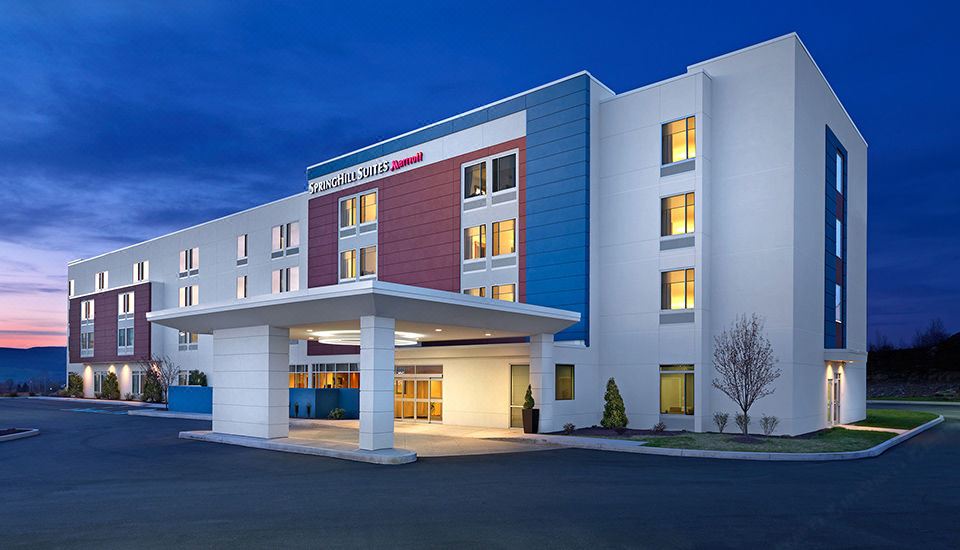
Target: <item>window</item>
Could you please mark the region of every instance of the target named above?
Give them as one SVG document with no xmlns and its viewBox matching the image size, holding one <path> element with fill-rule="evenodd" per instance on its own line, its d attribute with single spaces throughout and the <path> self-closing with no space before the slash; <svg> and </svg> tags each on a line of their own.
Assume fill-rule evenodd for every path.
<svg viewBox="0 0 960 550">
<path fill-rule="evenodd" d="M 486 296 L 485 287 L 480 287 L 476 288 L 463 289 L 463 294 L 465 294 L 473 296 L 484 297 Z"/>
<path fill-rule="evenodd" d="M 360 277 L 376 275 L 377 269 L 377 246 L 371 246 L 360 249 Z"/>
<path fill-rule="evenodd" d="M 836 220 L 835 233 L 835 253 L 838 258 L 843 258 L 843 225 L 840 219 Z"/>
<path fill-rule="evenodd" d="M 94 393 L 97 394 L 103 393 L 102 392 L 103 383 L 108 373 L 102 371 L 94 372 Z"/>
<path fill-rule="evenodd" d="M 486 162 L 485 161 L 465 167 L 464 171 L 463 179 L 464 183 L 464 199 L 473 197 L 484 196 L 486 193 Z"/>
<path fill-rule="evenodd" d="M 144 387 L 145 375 L 144 371 L 140 370 L 133 370 L 131 374 L 131 392 L 134 396 L 138 396 L 142 395 Z"/>
<path fill-rule="evenodd" d="M 80 353 L 81 357 L 92 357 L 94 354 L 94 332 L 81 332 L 80 337 Z"/>
<path fill-rule="evenodd" d="M 575 370 L 574 365 L 564 364 L 557 364 L 555 367 L 555 400 L 573 400 L 575 397 L 574 388 L 575 390 Z"/>
<path fill-rule="evenodd" d="M 296 291 L 299 289 L 299 266 L 295 266 L 272 271 L 272 293 L 276 294 L 285 292 Z"/>
<path fill-rule="evenodd" d="M 98 272 L 95 276 L 95 291 L 101 291 L 107 289 L 108 285 L 108 274 L 107 270 L 102 272 Z"/>
<path fill-rule="evenodd" d="M 133 353 L 134 341 L 134 327 L 127 327 L 125 328 L 118 328 L 117 333 L 117 339 L 118 355 L 128 355 Z"/>
<path fill-rule="evenodd" d="M 493 237 L 493 248 L 492 255 L 497 256 L 507 254 L 511 254 L 515 252 L 515 220 L 506 220 L 504 221 L 494 222 L 492 227 Z"/>
<path fill-rule="evenodd" d="M 237 240 L 236 259 L 239 260 L 246 259 L 248 256 L 248 234 L 242 234 L 237 236 Z"/>
<path fill-rule="evenodd" d="M 464 259 L 467 260 L 483 258 L 486 256 L 486 225 L 481 225 L 464 229 Z"/>
<path fill-rule="evenodd" d="M 843 194 L 844 168 L 844 157 L 842 152 L 838 149 L 836 152 L 835 165 L 836 176 L 835 178 L 836 184 L 836 188 L 837 192 Z"/>
<path fill-rule="evenodd" d="M 357 274 L 356 257 L 356 250 L 345 250 L 340 253 L 340 280 L 349 280 L 356 279 Z"/>
<path fill-rule="evenodd" d="M 313 388 L 359 388 L 359 371 L 357 363 L 332 363 L 328 364 L 315 364 L 311 365 L 311 380 Z"/>
<path fill-rule="evenodd" d="M 357 197 L 351 197 L 340 201 L 340 227 L 343 228 L 351 227 L 356 225 L 356 207 Z"/>
<path fill-rule="evenodd" d="M 835 286 L 835 323 L 842 323 L 843 319 L 842 314 L 842 294 L 843 290 L 841 285 L 837 284 Z"/>
<path fill-rule="evenodd" d="M 492 286 L 492 298 L 494 299 L 514 302 L 516 301 L 515 290 L 515 284 L 505 284 L 503 285 L 496 285 Z"/>
<path fill-rule="evenodd" d="M 289 388 L 309 388 L 309 367 L 305 363 L 300 365 L 289 365 Z"/>
<path fill-rule="evenodd" d="M 662 309 L 666 310 L 689 309 L 694 308 L 694 269 L 687 269 L 665 272 L 662 273 Z"/>
<path fill-rule="evenodd" d="M 69 280 L 68 281 L 68 296 L 71 297 L 75 295 L 75 280 L 71 279 Z"/>
<path fill-rule="evenodd" d="M 196 305 L 199 303 L 199 285 L 192 285 L 179 288 L 179 307 L 186 307 Z"/>
<path fill-rule="evenodd" d="M 502 157 L 493 159 L 493 193 L 517 187 L 516 186 L 516 153 Z"/>
<path fill-rule="evenodd" d="M 178 335 L 178 349 L 181 351 L 198 349 L 198 345 L 199 335 L 195 333 L 180 331 Z"/>
<path fill-rule="evenodd" d="M 695 117 L 691 116 L 684 119 L 671 122 L 662 125 L 662 164 L 667 164 L 695 158 L 696 154 L 696 138 Z"/>
<path fill-rule="evenodd" d="M 377 192 L 361 195 L 360 200 L 360 223 L 367 223 L 377 221 Z"/>
<path fill-rule="evenodd" d="M 287 255 L 298 253 L 299 243 L 300 239 L 299 222 L 292 222 L 285 224 L 272 227 L 272 258 L 283 256 L 285 250 Z"/>
<path fill-rule="evenodd" d="M 685 193 L 687 194 L 661 198 L 662 221 L 661 236 L 681 235 L 694 232 L 694 193 Z"/>
<path fill-rule="evenodd" d="M 690 365 L 660 365 L 660 414 L 675 414 L 694 415 L 694 367 Z"/>
<path fill-rule="evenodd" d="M 247 290 L 247 274 L 242 276 L 238 276 L 236 282 L 236 299 L 242 299 L 248 297 Z"/>
<path fill-rule="evenodd" d="M 144 260 L 135 263 L 133 267 L 133 278 L 134 282 L 143 282 L 149 279 L 149 261 Z"/>
<path fill-rule="evenodd" d="M 135 301 L 133 292 L 126 292 L 118 295 L 118 317 L 125 317 L 134 313 L 134 307 Z"/>
<path fill-rule="evenodd" d="M 90 300 L 83 300 L 81 303 L 81 321 L 93 321 L 95 317 L 95 303 L 92 299 Z"/>
<path fill-rule="evenodd" d="M 182 370 L 178 372 L 178 376 L 177 385 L 181 386 L 185 386 L 189 385 L 189 372 Z"/>
<path fill-rule="evenodd" d="M 198 274 L 199 268 L 199 250 L 198 246 L 193 248 L 180 251 L 179 275 L 181 278 Z"/>
</svg>

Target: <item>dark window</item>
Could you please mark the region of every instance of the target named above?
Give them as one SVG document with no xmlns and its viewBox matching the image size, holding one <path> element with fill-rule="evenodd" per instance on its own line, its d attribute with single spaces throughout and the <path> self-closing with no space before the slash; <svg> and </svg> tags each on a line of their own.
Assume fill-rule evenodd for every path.
<svg viewBox="0 0 960 550">
<path fill-rule="evenodd" d="M 493 159 L 493 171 L 494 177 L 493 188 L 493 192 L 511 189 L 516 186 L 516 153 L 510 155 Z"/>
<path fill-rule="evenodd" d="M 575 369 L 574 365 L 564 364 L 557 364 L 555 368 L 556 373 L 555 378 L 555 387 L 556 389 L 555 400 L 573 400 L 575 397 Z"/>
</svg>

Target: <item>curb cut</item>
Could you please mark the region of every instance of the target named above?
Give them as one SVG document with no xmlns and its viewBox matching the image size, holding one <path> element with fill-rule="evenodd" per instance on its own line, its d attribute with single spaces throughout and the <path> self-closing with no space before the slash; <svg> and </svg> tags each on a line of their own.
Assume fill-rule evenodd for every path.
<svg viewBox="0 0 960 550">
<path fill-rule="evenodd" d="M 0 442 L 4 442 L 36 436 L 40 434 L 39 429 L 35 429 L 13 428 L 16 429 L 23 429 L 27 431 L 17 433 L 0 436 Z"/>
<path fill-rule="evenodd" d="M 665 456 L 724 459 L 734 460 L 785 461 L 829 461 L 854 460 L 879 456 L 888 449 L 905 441 L 943 422 L 943 415 L 870 448 L 857 451 L 806 453 L 741 452 L 735 451 L 700 450 L 645 447 L 643 441 L 609 440 L 576 436 L 546 435 L 527 436 L 520 439 L 542 444 L 549 444 L 573 448 Z"/>
</svg>

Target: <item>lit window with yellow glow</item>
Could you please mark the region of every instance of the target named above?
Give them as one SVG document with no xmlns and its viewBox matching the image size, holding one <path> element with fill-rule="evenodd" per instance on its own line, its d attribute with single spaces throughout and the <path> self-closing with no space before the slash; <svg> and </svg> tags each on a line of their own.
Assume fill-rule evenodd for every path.
<svg viewBox="0 0 960 550">
<path fill-rule="evenodd" d="M 486 174 L 487 170 L 485 160 L 476 164 L 465 167 L 463 175 L 464 195 L 465 199 L 486 195 Z"/>
<path fill-rule="evenodd" d="M 377 275 L 377 246 L 371 246 L 360 249 L 360 277 Z"/>
<path fill-rule="evenodd" d="M 694 367 L 690 365 L 660 365 L 660 414 L 675 414 L 694 415 Z"/>
<path fill-rule="evenodd" d="M 695 219 L 694 193 L 685 193 L 687 194 L 661 198 L 662 222 L 662 236 L 668 236 L 686 234 L 694 232 L 694 217 Z"/>
<path fill-rule="evenodd" d="M 683 119 L 667 123 L 662 125 L 662 164 L 669 164 L 695 158 L 696 154 L 696 134 L 695 117 L 691 116 Z"/>
<path fill-rule="evenodd" d="M 492 297 L 493 299 L 516 302 L 515 284 L 506 284 L 502 285 L 496 285 L 492 286 Z"/>
<path fill-rule="evenodd" d="M 486 293 L 485 291 L 485 287 L 480 287 L 476 288 L 463 289 L 463 294 L 480 297 L 485 297 Z"/>
<path fill-rule="evenodd" d="M 486 257 L 486 225 L 481 225 L 464 229 L 464 260 L 480 259 Z"/>
<path fill-rule="evenodd" d="M 340 252 L 340 272 L 339 276 L 340 280 L 348 280 L 355 279 L 357 275 L 356 256 L 356 250 L 351 249 Z"/>
<path fill-rule="evenodd" d="M 377 220 L 377 196 L 376 192 L 361 195 L 360 200 L 361 207 L 360 216 L 360 223 L 369 223 Z"/>
<path fill-rule="evenodd" d="M 492 227 L 493 235 L 493 250 L 492 255 L 496 256 L 515 253 L 515 220 L 504 220 L 506 221 L 494 222 Z"/>
<path fill-rule="evenodd" d="M 662 273 L 662 309 L 667 310 L 671 310 L 690 309 L 694 308 L 694 268 L 681 270 L 671 271 Z"/>
<path fill-rule="evenodd" d="M 356 197 L 350 197 L 352 198 L 345 199 L 340 202 L 340 227 L 343 228 L 351 227 L 356 225 Z"/>
</svg>

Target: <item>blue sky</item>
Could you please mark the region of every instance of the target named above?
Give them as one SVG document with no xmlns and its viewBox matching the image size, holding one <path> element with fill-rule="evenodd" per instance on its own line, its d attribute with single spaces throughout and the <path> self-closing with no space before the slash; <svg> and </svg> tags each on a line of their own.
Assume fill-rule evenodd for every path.
<svg viewBox="0 0 960 550">
<path fill-rule="evenodd" d="M 56 344 L 64 341 L 66 261 L 99 253 L 303 190 L 305 166 L 586 68 L 618 93 L 684 72 L 686 65 L 793 31 L 799 33 L 870 144 L 869 263 L 869 331 L 908 341 L 918 327 L 939 316 L 950 332 L 960 330 L 960 250 L 956 217 L 960 213 L 959 160 L 952 137 L 958 116 L 954 13 L 915 4 L 894 13 L 872 4 L 810 2 L 786 10 L 767 3 L 654 4 L 650 3 L 450 3 L 389 5 L 372 2 L 333 4 L 216 2 L 21 2 L 5 2 L 0 17 L 0 334 L 0 345 Z"/>
</svg>

